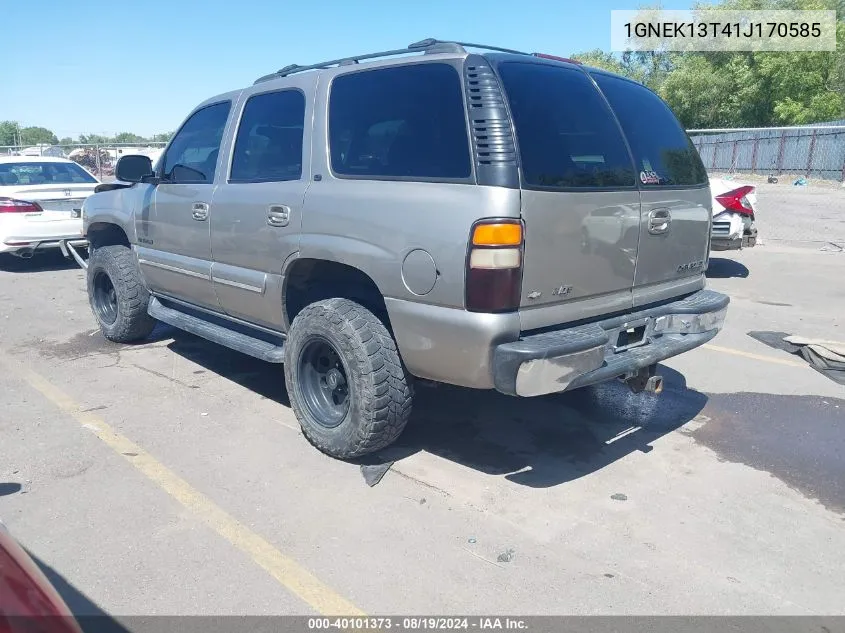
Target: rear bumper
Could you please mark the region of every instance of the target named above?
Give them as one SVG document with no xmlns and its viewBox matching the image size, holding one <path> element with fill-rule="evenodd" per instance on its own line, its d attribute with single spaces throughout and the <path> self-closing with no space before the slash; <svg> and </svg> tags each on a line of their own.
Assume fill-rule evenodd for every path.
<svg viewBox="0 0 845 633">
<path fill-rule="evenodd" d="M 692 349 L 712 339 L 723 326 L 729 300 L 728 296 L 709 290 L 701 290 L 681 300 L 592 323 L 523 337 L 514 342 L 500 344 L 494 348 L 492 364 L 494 385 L 497 390 L 508 395 L 533 396 L 564 391 L 616 378 Z M 636 342 L 620 346 L 620 334 L 636 327 Z"/>
<path fill-rule="evenodd" d="M 81 238 L 78 235 L 70 236 L 45 238 L 41 237 L 16 237 L 0 242 L 0 253 L 15 253 L 23 251 L 28 253 L 37 251 L 61 248 L 63 243 L 69 243 L 76 247 L 86 247 L 88 243 L 87 239 Z"/>
<path fill-rule="evenodd" d="M 714 217 L 712 226 L 711 239 L 711 251 L 737 250 L 747 247 L 752 247 L 756 245 L 757 231 L 752 217 L 732 212 L 723 212 Z"/>
</svg>

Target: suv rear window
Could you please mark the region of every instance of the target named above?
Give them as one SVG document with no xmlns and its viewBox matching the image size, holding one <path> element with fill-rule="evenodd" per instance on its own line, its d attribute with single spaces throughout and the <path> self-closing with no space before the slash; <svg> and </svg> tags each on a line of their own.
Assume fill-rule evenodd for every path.
<svg viewBox="0 0 845 633">
<path fill-rule="evenodd" d="M 329 138 L 332 170 L 336 174 L 369 178 L 462 179 L 472 175 L 464 103 L 459 75 L 452 66 L 440 63 L 426 63 L 359 72 L 338 76 L 332 84 L 329 108 Z"/>
<path fill-rule="evenodd" d="M 634 187 L 635 181 L 633 165 L 618 125 L 606 103 L 587 75 L 579 70 L 559 66 L 519 62 L 504 62 L 498 68 L 509 101 L 517 136 L 524 183 L 528 186 L 560 188 Z"/>
<path fill-rule="evenodd" d="M 639 84 L 625 79 L 594 72 L 594 78 L 618 117 L 633 153 L 640 181 L 644 187 L 701 185 L 707 182 L 707 174 L 697 151 L 684 130 L 666 103 L 650 90 Z"/>
</svg>

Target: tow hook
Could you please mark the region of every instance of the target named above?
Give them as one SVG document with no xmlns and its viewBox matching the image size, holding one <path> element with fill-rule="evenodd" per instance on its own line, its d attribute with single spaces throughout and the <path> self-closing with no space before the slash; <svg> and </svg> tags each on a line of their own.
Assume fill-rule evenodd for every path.
<svg viewBox="0 0 845 633">
<path fill-rule="evenodd" d="M 663 389 L 663 377 L 656 374 L 656 365 L 652 365 L 626 375 L 622 379 L 634 393 L 648 392 L 656 395 L 661 393 Z"/>
</svg>

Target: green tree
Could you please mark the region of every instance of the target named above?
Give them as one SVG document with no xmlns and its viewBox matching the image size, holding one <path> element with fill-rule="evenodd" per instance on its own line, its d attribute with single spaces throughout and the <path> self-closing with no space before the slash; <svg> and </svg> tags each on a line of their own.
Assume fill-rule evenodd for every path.
<svg viewBox="0 0 845 633">
<path fill-rule="evenodd" d="M 621 61 L 617 56 L 612 53 L 606 52 L 599 49 L 573 54 L 571 58 L 583 63 L 585 65 L 604 69 L 619 74 L 625 74 L 626 70 Z"/>
<path fill-rule="evenodd" d="M 151 139 L 152 141 L 157 142 L 169 142 L 175 132 L 169 132 L 167 133 L 163 133 L 155 134 Z"/>
<path fill-rule="evenodd" d="M 0 145 L 16 145 L 18 141 L 19 125 L 13 121 L 0 121 Z"/>
<path fill-rule="evenodd" d="M 103 144 L 108 143 L 110 139 L 105 136 L 96 134 L 92 134 L 84 135 L 84 134 L 79 136 L 79 142 L 82 144 L 93 144 L 98 143 Z"/>
<path fill-rule="evenodd" d="M 112 140 L 116 143 L 142 143 L 146 141 L 145 138 L 136 134 L 127 132 L 121 132 L 116 135 Z"/>
<path fill-rule="evenodd" d="M 70 145 L 74 143 L 74 140 L 70 137 L 64 137 L 60 139 L 59 144 L 62 145 Z"/>
<path fill-rule="evenodd" d="M 22 128 L 20 131 L 22 145 L 54 144 L 58 143 L 58 139 L 52 131 L 42 127 L 33 126 Z"/>
</svg>

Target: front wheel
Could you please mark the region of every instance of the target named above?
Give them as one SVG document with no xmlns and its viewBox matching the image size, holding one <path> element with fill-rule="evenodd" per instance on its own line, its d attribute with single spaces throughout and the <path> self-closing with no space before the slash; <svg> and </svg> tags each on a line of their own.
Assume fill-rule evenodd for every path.
<svg viewBox="0 0 845 633">
<path fill-rule="evenodd" d="M 87 282 L 90 305 L 100 328 L 106 338 L 114 342 L 127 343 L 144 339 L 153 331 L 156 321 L 146 313 L 150 296 L 142 281 L 138 267 L 132 252 L 127 246 L 111 245 L 90 250 L 89 263 L 87 271 Z"/>
<path fill-rule="evenodd" d="M 285 379 L 292 407 L 308 440 L 321 451 L 336 458 L 347 459 L 364 455 L 386 447 L 397 439 L 408 422 L 412 405 L 412 390 L 409 377 L 402 366 L 394 340 L 381 321 L 361 305 L 347 299 L 335 298 L 314 303 L 304 308 L 293 321 L 285 345 Z"/>
</svg>

